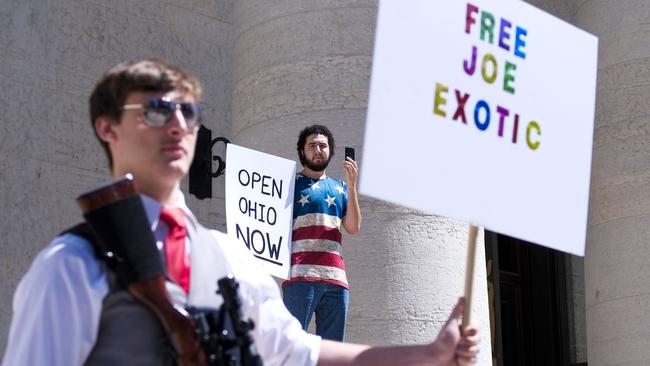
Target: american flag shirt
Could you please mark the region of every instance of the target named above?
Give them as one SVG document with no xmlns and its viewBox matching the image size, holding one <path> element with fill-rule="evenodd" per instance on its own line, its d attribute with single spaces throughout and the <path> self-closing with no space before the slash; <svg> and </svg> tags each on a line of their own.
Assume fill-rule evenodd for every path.
<svg viewBox="0 0 650 366">
<path fill-rule="evenodd" d="M 349 288 L 345 271 L 345 266 L 342 254 L 342 234 L 340 228 L 347 209 L 348 193 L 348 188 L 345 182 L 328 177 L 316 180 L 298 173 L 296 177 L 294 199 L 290 278 L 284 284 L 298 281 L 321 282 L 329 283 Z"/>
</svg>

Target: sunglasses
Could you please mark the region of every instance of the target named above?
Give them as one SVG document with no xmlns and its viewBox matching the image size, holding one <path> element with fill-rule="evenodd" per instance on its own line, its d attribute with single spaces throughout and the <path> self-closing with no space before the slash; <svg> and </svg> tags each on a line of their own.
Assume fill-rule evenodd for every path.
<svg viewBox="0 0 650 366">
<path fill-rule="evenodd" d="M 196 127 L 200 122 L 201 112 L 201 106 L 197 103 L 189 102 L 179 103 L 172 100 L 168 97 L 152 99 L 144 103 L 136 104 L 127 104 L 122 106 L 122 110 L 127 110 L 142 109 L 145 122 L 152 127 L 162 127 L 171 120 L 176 110 L 180 110 L 187 125 L 188 129 Z"/>
</svg>

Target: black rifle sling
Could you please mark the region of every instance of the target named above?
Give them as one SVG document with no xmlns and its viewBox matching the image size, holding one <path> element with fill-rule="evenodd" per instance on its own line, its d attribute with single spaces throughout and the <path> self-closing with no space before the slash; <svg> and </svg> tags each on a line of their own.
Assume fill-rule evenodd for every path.
<svg viewBox="0 0 650 366">
<path fill-rule="evenodd" d="M 91 246 L 96 257 L 102 261 L 114 272 L 121 287 L 124 287 L 125 281 L 127 275 L 123 271 L 123 265 L 120 265 L 121 260 L 111 252 L 105 250 L 98 237 L 89 224 L 85 222 L 81 222 L 74 226 L 63 231 L 59 236 L 69 233 L 84 238 Z"/>
</svg>

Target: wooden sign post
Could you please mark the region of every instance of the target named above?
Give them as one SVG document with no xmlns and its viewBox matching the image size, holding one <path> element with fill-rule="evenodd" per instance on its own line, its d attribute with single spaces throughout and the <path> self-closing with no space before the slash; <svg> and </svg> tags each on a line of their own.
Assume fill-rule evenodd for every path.
<svg viewBox="0 0 650 366">
<path fill-rule="evenodd" d="M 474 225 L 469 225 L 468 247 L 466 263 L 465 286 L 464 292 L 465 302 L 461 327 L 461 329 L 467 326 L 470 322 L 473 287 L 473 283 L 476 252 L 476 241 L 478 233 L 478 228 Z"/>
</svg>

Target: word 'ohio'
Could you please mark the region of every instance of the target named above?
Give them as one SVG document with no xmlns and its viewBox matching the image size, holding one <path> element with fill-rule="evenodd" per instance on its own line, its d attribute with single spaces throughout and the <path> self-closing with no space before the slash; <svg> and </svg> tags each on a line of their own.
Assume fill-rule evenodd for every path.
<svg viewBox="0 0 650 366">
<path fill-rule="evenodd" d="M 519 114 L 513 113 L 505 107 L 497 105 L 495 111 L 499 115 L 497 135 L 503 139 L 504 133 L 505 125 L 511 121 L 512 125 L 512 143 L 516 144 L 518 141 L 518 134 L 520 118 Z M 472 112 L 474 125 L 481 131 L 486 131 L 491 123 L 492 110 L 490 105 L 483 99 L 476 101 Z M 450 89 L 447 86 L 440 83 L 436 83 L 433 113 L 441 117 L 446 118 L 447 113 L 443 108 L 447 103 L 446 95 Z M 455 89 L 456 107 L 455 111 L 451 119 L 455 121 L 459 120 L 467 126 L 467 117 L 465 108 L 471 95 Z M 532 150 L 537 150 L 540 145 L 541 128 L 536 121 L 532 120 L 527 124 L 526 131 L 526 142 L 528 147 Z"/>
</svg>

